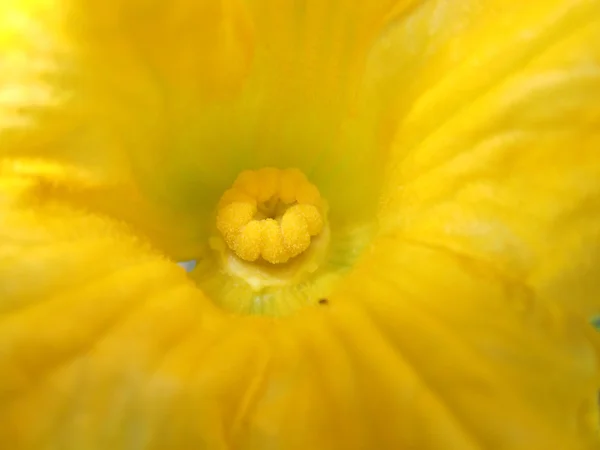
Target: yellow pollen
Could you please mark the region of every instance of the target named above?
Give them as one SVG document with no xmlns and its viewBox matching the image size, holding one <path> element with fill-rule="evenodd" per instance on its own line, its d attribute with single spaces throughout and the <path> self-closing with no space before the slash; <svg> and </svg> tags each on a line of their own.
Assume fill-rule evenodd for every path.
<svg viewBox="0 0 600 450">
<path fill-rule="evenodd" d="M 261 259 L 273 264 L 284 263 L 306 251 L 311 246 L 311 237 L 319 235 L 324 227 L 323 202 L 317 188 L 309 182 L 303 173 L 296 169 L 286 169 L 264 168 L 256 171 L 244 171 L 237 178 L 230 189 L 225 192 L 219 202 L 216 223 L 217 228 L 227 245 L 240 259 L 252 262 Z"/>
</svg>

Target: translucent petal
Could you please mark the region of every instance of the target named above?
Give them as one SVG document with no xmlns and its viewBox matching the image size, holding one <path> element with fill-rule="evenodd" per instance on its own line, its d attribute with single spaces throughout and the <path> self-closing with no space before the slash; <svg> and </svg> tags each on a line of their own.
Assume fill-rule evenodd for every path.
<svg viewBox="0 0 600 450">
<path fill-rule="evenodd" d="M 600 92 L 600 2 L 595 0 L 574 1 L 497 2 L 499 6 L 479 13 L 477 20 L 456 34 L 443 35 L 443 43 L 433 37 L 424 63 L 411 73 L 417 80 L 407 91 L 407 97 L 396 105 L 400 114 L 393 144 L 393 155 L 381 215 L 384 228 L 398 230 L 410 239 L 486 261 L 510 278 L 524 281 L 541 295 L 588 314 L 600 311 Z M 389 39 L 400 39 L 406 34 L 409 21 L 391 33 Z M 415 16 L 413 26 L 422 25 L 425 16 Z M 442 16 L 450 10 L 437 9 Z"/>
</svg>

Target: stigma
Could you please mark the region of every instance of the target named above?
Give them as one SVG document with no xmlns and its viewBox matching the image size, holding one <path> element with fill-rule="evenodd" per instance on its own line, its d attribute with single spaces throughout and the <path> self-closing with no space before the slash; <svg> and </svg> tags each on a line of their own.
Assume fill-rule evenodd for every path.
<svg viewBox="0 0 600 450">
<path fill-rule="evenodd" d="M 325 215 L 324 203 L 317 188 L 309 182 L 305 175 L 298 169 L 286 169 L 264 168 L 254 171 L 245 171 L 240 174 L 229 189 L 222 195 L 218 205 L 216 220 L 217 229 L 230 250 L 241 260 L 252 262 L 261 260 L 273 264 L 283 264 L 300 255 L 310 248 L 312 239 L 323 231 Z"/>
</svg>

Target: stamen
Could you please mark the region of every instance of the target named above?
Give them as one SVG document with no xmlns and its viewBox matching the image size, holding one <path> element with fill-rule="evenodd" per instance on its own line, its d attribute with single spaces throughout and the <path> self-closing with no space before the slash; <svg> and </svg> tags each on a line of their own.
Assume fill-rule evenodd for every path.
<svg viewBox="0 0 600 450">
<path fill-rule="evenodd" d="M 228 247 L 242 260 L 253 262 L 261 259 L 273 264 L 285 263 L 307 250 L 311 244 L 311 238 L 320 234 L 324 226 L 323 202 L 317 188 L 308 181 L 302 172 L 296 169 L 281 170 L 273 168 L 265 168 L 257 171 L 245 171 L 240 174 L 231 188 L 224 193 L 219 202 L 216 225 Z"/>
</svg>

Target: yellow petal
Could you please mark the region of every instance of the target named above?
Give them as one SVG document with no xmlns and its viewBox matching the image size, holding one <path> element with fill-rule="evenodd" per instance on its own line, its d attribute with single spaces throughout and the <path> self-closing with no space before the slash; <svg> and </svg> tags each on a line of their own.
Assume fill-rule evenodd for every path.
<svg viewBox="0 0 600 450">
<path fill-rule="evenodd" d="M 165 197 L 161 175 L 173 175 L 165 165 L 165 156 L 183 151 L 206 154 L 209 161 L 214 151 L 205 139 L 196 139 L 193 129 L 201 115 L 204 119 L 200 127 L 210 127 L 208 104 L 235 95 L 243 85 L 252 59 L 252 26 L 239 0 L 208 1 L 196 2 L 184 0 L 151 2 L 145 1 L 112 0 L 101 4 L 85 0 L 9 0 L 0 6 L 0 62 L 3 68 L 0 80 L 0 142 L 2 155 L 51 158 L 84 166 L 101 174 L 126 180 L 132 177 L 146 181 L 141 187 L 160 199 Z M 218 197 L 222 192 L 215 192 L 210 198 Z M 180 180 L 186 174 L 174 174 Z"/>
<path fill-rule="evenodd" d="M 57 201 L 31 204 L 29 180 L 17 174 L 9 175 L 4 171 L 0 184 L 0 215 L 2 219 L 0 254 L 0 440 L 3 447 L 17 450 L 46 448 L 58 445 L 72 448 L 129 450 L 133 444 L 130 437 L 137 434 L 141 448 L 188 448 L 202 445 L 222 449 L 226 438 L 223 433 L 233 429 L 237 417 L 245 411 L 254 394 L 252 387 L 264 369 L 266 355 L 259 321 L 243 327 L 225 318 L 187 278 L 183 270 L 153 252 L 122 225 L 69 207 Z"/>
<path fill-rule="evenodd" d="M 395 440 L 396 448 L 595 448 L 598 444 L 598 415 L 596 399 L 598 384 L 598 363 L 586 334 L 592 328 L 583 321 L 570 318 L 557 308 L 548 306 L 523 284 L 507 279 L 490 265 L 436 248 L 429 248 L 394 236 L 380 239 L 369 257 L 362 262 L 337 295 L 331 297 L 329 306 L 336 315 L 337 334 L 352 351 L 347 356 L 352 365 L 356 391 L 369 389 L 363 408 L 364 416 L 373 418 L 387 438 Z M 353 306 L 346 308 L 345 299 Z"/>
<path fill-rule="evenodd" d="M 325 302 L 287 319 L 275 321 L 225 316 L 214 308 L 175 265 L 165 261 L 118 224 L 56 202 L 30 204 L 28 179 L 5 173 L 0 179 L 0 214 L 2 218 L 0 266 L 0 443 L 14 450 L 36 450 L 59 445 L 70 448 L 130 450 L 133 444 L 144 450 L 174 448 L 264 448 L 349 450 L 361 448 L 443 450 L 449 448 L 546 448 L 591 449 L 597 442 L 597 369 L 595 356 L 580 323 L 540 302 L 522 285 L 505 280 L 488 266 L 453 255 L 404 243 L 398 239 L 382 239 L 349 279 L 348 284 Z"/>
<path fill-rule="evenodd" d="M 90 103 L 98 101 L 82 93 L 82 85 L 79 55 L 65 31 L 66 2 L 47 0 L 6 0 L 0 6 L 0 129 L 0 155 L 10 155 L 20 157 L 46 157 L 83 165 L 105 175 L 120 176 L 127 172 L 125 143 L 111 124 L 112 120 L 90 109 Z"/>
<path fill-rule="evenodd" d="M 596 0 L 501 2 L 502 11 L 491 8 L 458 35 L 449 35 L 443 45 L 435 41 L 426 62 L 411 74 L 418 80 L 407 92 L 408 101 L 400 108 L 403 112 L 397 126 L 389 177 L 381 215 L 384 227 L 397 229 L 411 239 L 486 261 L 510 278 L 521 280 L 534 287 L 540 295 L 587 314 L 600 312 L 600 132 L 600 2 Z"/>
<path fill-rule="evenodd" d="M 0 174 L 20 177 L 28 187 L 26 196 L 32 207 L 55 202 L 60 202 L 82 211 L 88 211 L 115 219 L 124 223 L 150 243 L 156 249 L 161 251 L 176 261 L 192 259 L 205 252 L 207 230 L 211 224 L 190 220 L 189 216 L 178 215 L 172 209 L 162 209 L 155 204 L 150 203 L 131 182 L 108 181 L 86 170 L 42 160 L 28 159 L 0 159 Z"/>
<path fill-rule="evenodd" d="M 12 70 L 3 71 L 1 80 L 9 98 L 3 103 L 0 94 L 0 116 L 5 118 L 0 134 L 1 153 L 22 156 L 47 156 L 93 167 L 97 171 L 127 180 L 132 177 L 145 196 L 195 217 L 206 217 L 206 204 L 213 208 L 220 196 L 242 170 L 271 166 L 300 168 L 335 207 L 331 213 L 332 222 L 369 217 L 375 207 L 385 150 L 378 141 L 379 102 L 363 93 L 363 68 L 371 45 L 388 23 L 414 5 L 414 0 L 363 0 L 356 2 L 304 0 L 298 3 L 268 0 L 160 1 L 110 0 L 99 5 L 89 0 L 11 0 L 4 2 L 0 14 L 2 62 Z"/>
<path fill-rule="evenodd" d="M 238 448 L 253 449 L 276 447 L 293 449 L 354 449 L 367 448 L 400 449 L 558 448 L 593 449 L 598 445 L 597 376 L 598 366 L 594 350 L 584 331 L 586 324 L 547 307 L 522 284 L 506 280 L 489 266 L 441 251 L 407 243 L 396 237 L 381 239 L 344 286 L 321 306 L 322 314 L 314 310 L 281 323 L 272 336 L 274 351 L 264 385 L 264 395 L 257 399 L 249 426 Z"/>
<path fill-rule="evenodd" d="M 253 63 L 243 89 L 232 98 L 215 102 L 186 97 L 174 109 L 167 111 L 172 132 L 168 135 L 170 146 L 163 145 L 150 155 L 144 149 L 142 166 L 146 166 L 139 181 L 154 195 L 191 210 L 201 198 L 220 195 L 243 170 L 269 167 L 301 169 L 332 205 L 331 218 L 333 222 L 353 219 L 366 220 L 374 211 L 385 152 L 378 143 L 378 103 L 362 93 L 363 70 L 370 46 L 389 21 L 415 2 L 386 0 L 349 2 L 305 0 L 296 3 L 265 0 L 244 2 L 254 31 Z M 164 191 L 157 194 L 155 186 L 165 186 Z M 182 41 L 174 32 L 172 39 L 177 43 Z"/>
</svg>

